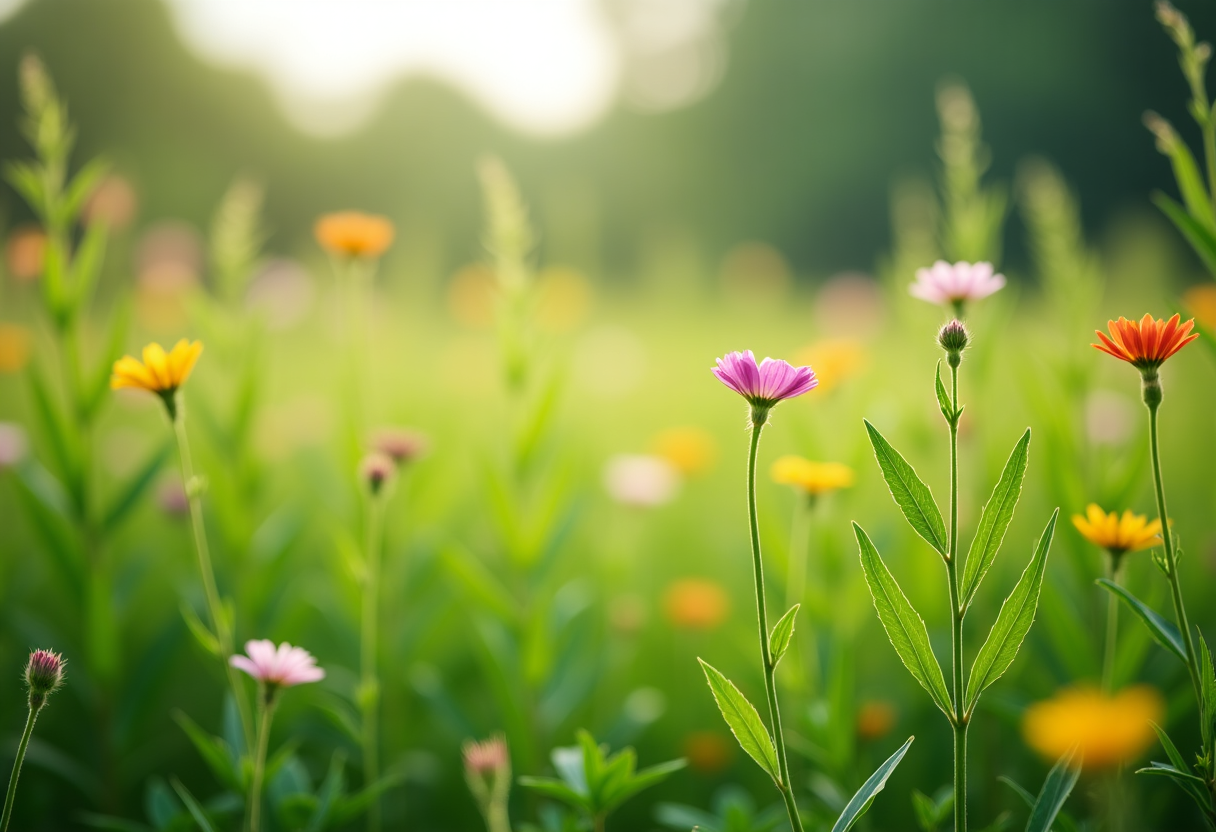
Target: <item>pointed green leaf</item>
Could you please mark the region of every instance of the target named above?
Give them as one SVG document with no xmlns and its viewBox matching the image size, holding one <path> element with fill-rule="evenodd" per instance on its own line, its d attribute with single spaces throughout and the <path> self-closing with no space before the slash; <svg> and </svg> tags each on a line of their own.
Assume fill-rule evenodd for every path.
<svg viewBox="0 0 1216 832">
<path fill-rule="evenodd" d="M 1027 429 L 1012 451 L 989 500 L 982 510 L 980 521 L 965 562 L 961 598 L 961 603 L 964 610 L 969 606 L 974 594 L 997 554 L 1018 503 L 1028 462 L 1028 449 L 1032 431 Z"/>
<path fill-rule="evenodd" d="M 215 832 L 214 828 L 201 805 L 178 779 L 174 777 L 170 781 L 173 788 L 185 805 L 190 814 L 203 832 Z"/>
<path fill-rule="evenodd" d="M 1201 687 L 1201 729 L 1203 748 L 1210 753 L 1216 740 L 1213 730 L 1216 719 L 1216 676 L 1210 651 L 1202 634 L 1197 627 L 1196 640 L 1199 645 L 1199 671 Z"/>
<path fill-rule="evenodd" d="M 104 259 L 107 241 L 107 230 L 104 223 L 98 222 L 89 225 L 79 246 L 76 251 L 72 264 L 72 293 L 71 302 L 79 314 L 84 312 L 90 302 L 99 277 Z"/>
<path fill-rule="evenodd" d="M 953 404 L 942 381 L 940 371 L 942 363 L 938 360 L 935 377 L 935 389 L 940 411 L 948 423 L 953 424 L 955 417 Z"/>
<path fill-rule="evenodd" d="M 1189 216 L 1203 227 L 1216 232 L 1216 218 L 1213 214 L 1212 203 L 1195 159 L 1186 143 L 1175 135 L 1174 140 L 1167 142 L 1159 142 L 1158 146 L 1171 162 L 1174 175 Z"/>
<path fill-rule="evenodd" d="M 544 777 L 520 776 L 517 781 L 522 786 L 543 795 L 563 802 L 576 809 L 591 812 L 592 808 L 587 797 L 576 792 L 568 785 L 560 780 Z"/>
<path fill-rule="evenodd" d="M 1078 780 L 1081 770 L 1079 765 L 1073 766 L 1074 751 L 1069 751 L 1057 761 L 1049 773 L 1032 809 L 1025 832 L 1049 832 L 1064 803 Z"/>
<path fill-rule="evenodd" d="M 1175 225 L 1183 236 L 1190 244 L 1212 274 L 1216 274 L 1216 234 L 1196 221 L 1181 205 L 1164 194 L 1156 191 L 1151 199 Z"/>
<path fill-rule="evenodd" d="M 947 553 L 948 546 L 944 522 L 930 490 L 906 461 L 868 421 L 863 420 L 877 459 L 890 492 L 914 530 L 944 557 Z"/>
<path fill-rule="evenodd" d="M 796 615 L 800 608 L 800 604 L 795 604 L 777 623 L 773 628 L 769 637 L 769 649 L 771 666 L 775 668 L 788 649 L 794 632 Z"/>
<path fill-rule="evenodd" d="M 228 787 L 238 791 L 241 787 L 241 777 L 233 768 L 230 750 L 224 741 L 207 733 L 182 711 L 176 711 L 172 716 L 187 735 L 204 761 L 220 781 Z"/>
<path fill-rule="evenodd" d="M 853 527 L 858 542 L 862 567 L 877 612 L 890 641 L 904 664 L 916 679 L 929 693 L 936 705 L 947 715 L 951 714 L 950 696 L 941 670 L 930 644 L 925 623 L 911 605 L 882 560 L 869 538 L 859 525 L 854 522 Z"/>
<path fill-rule="evenodd" d="M 677 759 L 645 768 L 615 786 L 610 792 L 606 792 L 604 796 L 604 808 L 610 810 L 618 806 L 633 796 L 644 790 L 656 785 L 669 777 L 674 773 L 686 767 L 687 761 L 683 759 Z"/>
<path fill-rule="evenodd" d="M 180 606 L 183 617 L 189 629 L 203 649 L 217 658 L 222 658 L 222 652 L 218 640 L 207 625 L 203 623 L 196 613 L 187 603 L 183 602 Z"/>
<path fill-rule="evenodd" d="M 724 718 L 743 750 L 757 762 L 776 782 L 780 783 L 780 770 L 773 742 L 756 709 L 724 675 L 703 660 L 698 658 L 716 702 Z"/>
<path fill-rule="evenodd" d="M 1193 781 L 1186 778 L 1194 776 L 1192 770 L 1166 732 L 1154 722 L 1152 726 L 1174 769 L 1187 777 L 1174 778 L 1176 783 L 1194 799 L 1202 808 L 1208 806 L 1208 802 L 1206 786 L 1200 779 L 1198 787 Z M 1155 769 L 1162 769 L 1165 765 L 1154 761 L 1150 766 Z M 1155 770 L 1147 773 L 1163 774 L 1163 771 Z"/>
<path fill-rule="evenodd" d="M 1059 512 L 1056 508 L 1039 540 L 1032 558 L 1014 588 L 1004 602 L 985 642 L 978 653 L 972 667 L 967 686 L 965 713 L 970 713 L 981 693 L 1001 676 L 1012 663 L 1035 616 L 1046 567 L 1046 562 Z"/>
<path fill-rule="evenodd" d="M 891 774 L 903 758 L 915 737 L 910 738 L 876 770 L 853 796 L 832 828 L 832 832 L 847 832 L 868 809 L 876 796 L 885 786 Z"/>
<path fill-rule="evenodd" d="M 1157 642 L 1185 663 L 1186 659 L 1186 651 L 1180 634 L 1176 626 L 1139 600 L 1123 587 L 1105 578 L 1097 579 L 1096 583 L 1114 593 L 1141 619 Z"/>
</svg>

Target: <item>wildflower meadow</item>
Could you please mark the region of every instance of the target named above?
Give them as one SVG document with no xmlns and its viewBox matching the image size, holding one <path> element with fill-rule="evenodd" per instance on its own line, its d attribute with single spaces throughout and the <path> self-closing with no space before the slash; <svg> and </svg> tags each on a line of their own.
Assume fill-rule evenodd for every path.
<svg viewBox="0 0 1216 832">
<path fill-rule="evenodd" d="M 654 183 L 682 166 L 711 181 L 710 138 L 642 139 L 636 123 L 711 109 L 738 76 L 724 56 L 695 91 L 678 61 L 732 44 L 765 67 L 780 51 L 746 50 L 766 3 L 586 3 L 586 20 L 655 29 L 603 66 L 634 99 L 617 168 L 582 93 L 561 119 L 526 95 L 561 97 L 598 41 L 577 41 L 579 2 L 448 21 L 439 6 L 401 1 L 417 37 L 372 24 L 394 3 L 309 4 L 32 0 L 0 8 L 0 103 L 0 240 L 0 766 L 11 765 L 0 829 L 125 831 L 700 832 L 1128 832 L 1216 828 L 1216 417 L 1216 104 L 1206 89 L 1216 17 L 1160 1 L 1125 17 L 1168 79 L 1117 113 L 1132 137 L 1092 151 L 1122 155 L 1102 182 L 1141 167 L 1156 178 L 1129 214 L 1094 222 L 1088 189 L 1048 153 L 1001 158 L 1026 137 L 1006 118 L 987 120 L 988 95 L 1054 107 L 1057 51 L 1022 56 L 1004 87 L 945 72 L 917 98 L 931 127 L 923 142 L 847 121 L 830 125 L 863 155 L 890 144 L 916 172 L 886 171 L 884 240 L 846 270 L 815 267 L 817 252 L 788 255 L 755 228 L 825 241 L 860 217 L 846 197 L 819 213 L 758 208 L 782 189 L 733 186 L 747 210 L 703 238 L 645 217 L 655 202 L 695 214 L 712 187 L 665 190 Z M 224 100 L 220 121 L 255 126 L 225 149 L 240 165 L 217 165 L 209 119 L 142 102 L 139 125 L 186 120 L 177 138 L 92 141 L 93 131 L 123 120 L 85 76 L 121 72 L 74 60 L 75 37 L 111 25 L 200 25 L 183 39 L 216 60 L 257 42 L 257 60 L 192 73 L 234 74 L 274 65 L 264 109 Z M 483 78 L 490 112 L 576 138 L 476 138 L 416 120 L 374 122 L 377 94 L 351 92 L 390 42 L 439 77 L 470 55 L 489 62 L 500 39 L 567 21 L 552 67 L 521 51 Z M 733 112 L 760 136 L 733 164 L 784 182 L 838 161 L 815 145 L 782 151 L 766 120 L 799 103 L 762 97 Z M 637 162 L 636 213 L 616 217 L 539 180 L 574 157 L 605 192 Z M 399 176 L 368 168 L 377 148 L 344 136 L 393 129 L 426 204 L 395 211 Z M 322 170 L 293 143 L 244 159 L 273 121 L 341 158 Z M 1019 29 L 999 2 L 973 19 L 953 5 L 932 24 Z M 642 241 L 626 267 L 587 255 L 625 238 Z M 445 225 L 454 194 L 469 197 L 473 221 Z M 290 99 L 293 54 L 315 97 Z M 177 84 L 168 71 L 130 73 L 129 84 Z M 817 172 L 803 179 L 847 196 L 853 187 Z M 1059 19 L 1116 12 L 1060 3 Z M 816 9 L 824 26 L 848 26 L 847 13 Z M 1086 43 L 1122 38 L 1113 21 Z M 915 36 L 873 24 L 893 44 Z M 764 43 L 784 43 L 779 17 Z"/>
</svg>

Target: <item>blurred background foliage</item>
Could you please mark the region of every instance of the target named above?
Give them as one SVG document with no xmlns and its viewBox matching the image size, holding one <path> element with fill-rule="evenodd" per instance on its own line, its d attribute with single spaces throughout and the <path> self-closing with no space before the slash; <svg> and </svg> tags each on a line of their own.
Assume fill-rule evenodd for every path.
<svg viewBox="0 0 1216 832">
<path fill-rule="evenodd" d="M 384 800 L 387 828 L 476 829 L 460 771 L 459 741 L 505 729 L 517 774 L 549 775 L 548 752 L 584 727 L 614 747 L 633 742 L 643 765 L 687 755 L 691 768 L 620 809 L 615 828 L 642 829 L 709 810 L 764 819 L 772 794 L 761 772 L 733 748 L 694 659 L 702 655 L 751 693 L 758 691 L 743 493 L 744 409 L 708 375 L 713 357 L 740 348 L 812 363 L 823 378 L 821 389 L 776 411 L 763 465 L 788 452 L 850 465 L 857 485 L 822 498 L 802 526 L 791 489 L 764 481 L 759 504 L 772 593 L 782 597 L 792 530 L 810 529 L 808 590 L 783 690 L 801 799 L 817 819 L 831 819 L 863 778 L 911 733 L 919 738 L 864 822 L 871 829 L 911 829 L 912 788 L 933 796 L 949 778 L 949 734 L 884 641 L 860 575 L 848 520 L 866 525 L 946 656 L 950 639 L 937 557 L 897 520 L 860 426 L 863 415 L 880 427 L 943 496 L 947 437 L 930 388 L 941 312 L 906 295 L 913 270 L 942 255 L 995 260 L 1012 284 L 972 313 L 975 344 L 963 368 L 963 528 L 970 527 L 1015 438 L 1034 428 L 1026 495 L 971 622 L 978 641 L 1053 506 L 1070 516 L 1090 502 L 1153 513 L 1135 376 L 1087 346 L 1106 317 L 1182 310 L 1184 291 L 1212 281 L 1147 196 L 1174 187 L 1140 115 L 1151 106 L 1191 136 L 1174 50 L 1145 3 L 744 3 L 725 9 L 727 61 L 719 83 L 696 103 L 659 114 L 620 105 L 570 137 L 534 138 L 505 127 L 436 80 L 402 81 L 367 126 L 346 138 L 310 138 L 289 125 L 256 79 L 203 64 L 180 43 L 165 8 L 151 0 L 33 0 L 0 27 L 0 159 L 31 155 L 18 130 L 17 59 L 31 46 L 46 60 L 80 133 L 72 167 L 102 153 L 122 178 L 100 203 L 114 227 L 80 343 L 89 367 L 105 367 L 107 331 L 129 311 L 122 349 L 196 336 L 208 345 L 186 394 L 222 591 L 235 600 L 238 638 L 271 637 L 307 646 L 331 675 L 285 700 L 275 740 L 299 739 L 297 778 L 320 782 L 337 748 L 355 761 L 360 504 L 342 414 L 343 364 L 335 279 L 310 230 L 322 211 L 351 207 L 387 214 L 398 233 L 376 276 L 365 371 L 369 425 L 409 425 L 429 434 L 431 450 L 397 486 L 386 525 L 382 748 L 386 767 L 403 779 Z M 156 400 L 114 395 L 95 416 L 91 486 L 109 509 L 146 483 L 106 530 L 100 597 L 84 603 L 73 564 L 47 555 L 60 531 L 26 493 L 55 470 L 53 437 L 29 380 L 60 359 L 19 240 L 33 215 L 8 187 L 0 195 L 7 248 L 0 304 L 0 418 L 28 433 L 28 455 L 0 474 L 0 666 L 14 669 L 0 696 L 6 738 L 20 729 L 17 670 L 28 646 L 56 646 L 70 658 L 68 688 L 44 713 L 21 785 L 20 829 L 76 828 L 86 812 L 116 814 L 162 829 L 183 811 L 163 783 L 174 774 L 201 796 L 223 792 L 174 719 L 180 709 L 213 734 L 223 731 L 223 679 L 182 622 L 181 600 L 202 609 L 178 479 L 162 450 L 169 436 Z M 1038 618 L 1019 661 L 983 702 L 987 717 L 972 730 L 972 813 L 978 825 L 1025 810 L 998 774 L 1034 789 L 1048 767 L 1023 745 L 1018 720 L 1027 703 L 1099 674 L 1103 612 L 1100 553 L 1061 523 Z M 1166 368 L 1163 449 L 1192 608 L 1205 631 L 1216 623 L 1203 601 L 1216 587 L 1216 487 L 1210 470 L 1213 354 L 1206 339 Z M 492 257 L 477 167 L 485 152 L 501 157 L 517 181 L 537 245 Z M 1125 621 L 1116 680 L 1151 682 L 1168 695 L 1170 726 L 1195 720 L 1183 670 Z M 1123 776 L 1127 823 L 1182 829 L 1195 818 L 1170 786 Z M 1105 817 L 1110 775 L 1087 775 L 1069 807 L 1077 816 Z M 1129 557 L 1127 585 L 1161 609 L 1165 592 L 1147 557 Z M 495 312 L 495 270 L 522 270 L 528 302 Z M 109 617 L 108 664 L 95 662 L 97 609 Z M 1216 12 L 1184 3 L 1201 36 L 1216 30 Z M 516 792 L 516 817 L 538 818 L 539 799 Z M 664 461 L 660 482 L 644 469 L 621 454 Z"/>
</svg>

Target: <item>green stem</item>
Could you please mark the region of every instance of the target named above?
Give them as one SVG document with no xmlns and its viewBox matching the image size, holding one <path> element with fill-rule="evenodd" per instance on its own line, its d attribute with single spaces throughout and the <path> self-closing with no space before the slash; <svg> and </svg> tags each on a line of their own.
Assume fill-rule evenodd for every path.
<svg viewBox="0 0 1216 832">
<path fill-rule="evenodd" d="M 1118 599 L 1114 593 L 1108 593 L 1106 628 L 1102 676 L 1102 690 L 1108 694 L 1112 693 L 1114 688 L 1114 676 L 1116 657 L 1118 621 Z M 1108 554 L 1106 566 L 1106 577 L 1116 585 L 1120 584 L 1121 570 L 1120 555 Z"/>
<path fill-rule="evenodd" d="M 220 650 L 220 655 L 237 707 L 247 748 L 252 746 L 253 736 L 252 719 L 237 670 L 231 666 L 229 659 L 233 653 L 233 635 L 219 595 L 210 556 L 203 516 L 199 486 L 195 477 L 187 432 L 185 426 L 185 409 L 179 395 L 173 420 L 182 468 L 183 482 L 188 498 L 192 529 L 209 616 Z"/>
<path fill-rule="evenodd" d="M 377 668 L 378 634 L 378 602 L 382 553 L 383 519 L 383 500 L 381 495 L 372 495 L 369 500 L 366 528 L 365 573 L 363 590 L 360 705 L 362 712 L 362 745 L 365 786 L 370 786 L 379 779 L 378 741 L 378 712 L 380 693 Z M 369 806 L 367 827 L 370 832 L 378 832 L 381 826 L 381 803 L 376 797 Z"/>
<path fill-rule="evenodd" d="M 261 702 L 260 720 L 248 807 L 248 832 L 259 832 L 262 789 L 269 741 L 270 728 L 277 703 L 277 691 L 266 691 L 264 689 L 259 691 Z"/>
<path fill-rule="evenodd" d="M 962 629 L 965 612 L 961 605 L 958 578 L 958 426 L 956 417 L 950 421 L 950 523 L 949 552 L 946 563 L 949 583 L 952 627 L 952 679 L 953 717 L 951 721 L 954 734 L 954 806 L 955 832 L 966 832 L 966 738 L 969 715 L 964 712 L 963 663 Z M 951 404 L 956 414 L 958 410 L 958 364 L 951 361 Z"/>
<path fill-rule="evenodd" d="M 764 683 L 768 701 L 774 741 L 778 759 L 780 777 L 778 785 L 785 803 L 794 832 L 802 832 L 803 829 L 791 786 L 774 677 L 775 666 L 769 649 L 767 617 L 757 511 L 756 492 L 756 467 L 761 430 L 767 419 L 767 411 L 752 410 L 752 433 L 749 454 L 747 476 L 747 491 L 759 634 L 764 673 Z"/>
<path fill-rule="evenodd" d="M 12 771 L 4 805 L 3 815 L 0 819 L 0 832 L 5 832 L 8 828 L 14 804 L 18 781 L 23 762 L 33 731 L 36 719 L 45 701 L 38 704 L 30 702 L 27 720 L 17 752 Z"/>
</svg>

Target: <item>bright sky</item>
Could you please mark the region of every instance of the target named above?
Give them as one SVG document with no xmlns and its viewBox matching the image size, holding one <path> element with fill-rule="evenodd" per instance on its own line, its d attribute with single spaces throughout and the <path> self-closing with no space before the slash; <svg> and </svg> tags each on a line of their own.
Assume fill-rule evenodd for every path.
<svg viewBox="0 0 1216 832">
<path fill-rule="evenodd" d="M 251 70 L 268 82 L 289 118 L 303 130 L 320 135 L 338 135 L 356 129 L 373 114 L 385 90 L 398 79 L 423 73 L 452 83 L 503 121 L 523 131 L 543 135 L 558 135 L 583 129 L 605 113 L 619 95 L 659 110 L 694 100 L 711 87 L 721 65 L 720 13 L 727 0 L 165 0 L 186 43 L 204 58 L 223 65 Z"/>
</svg>

